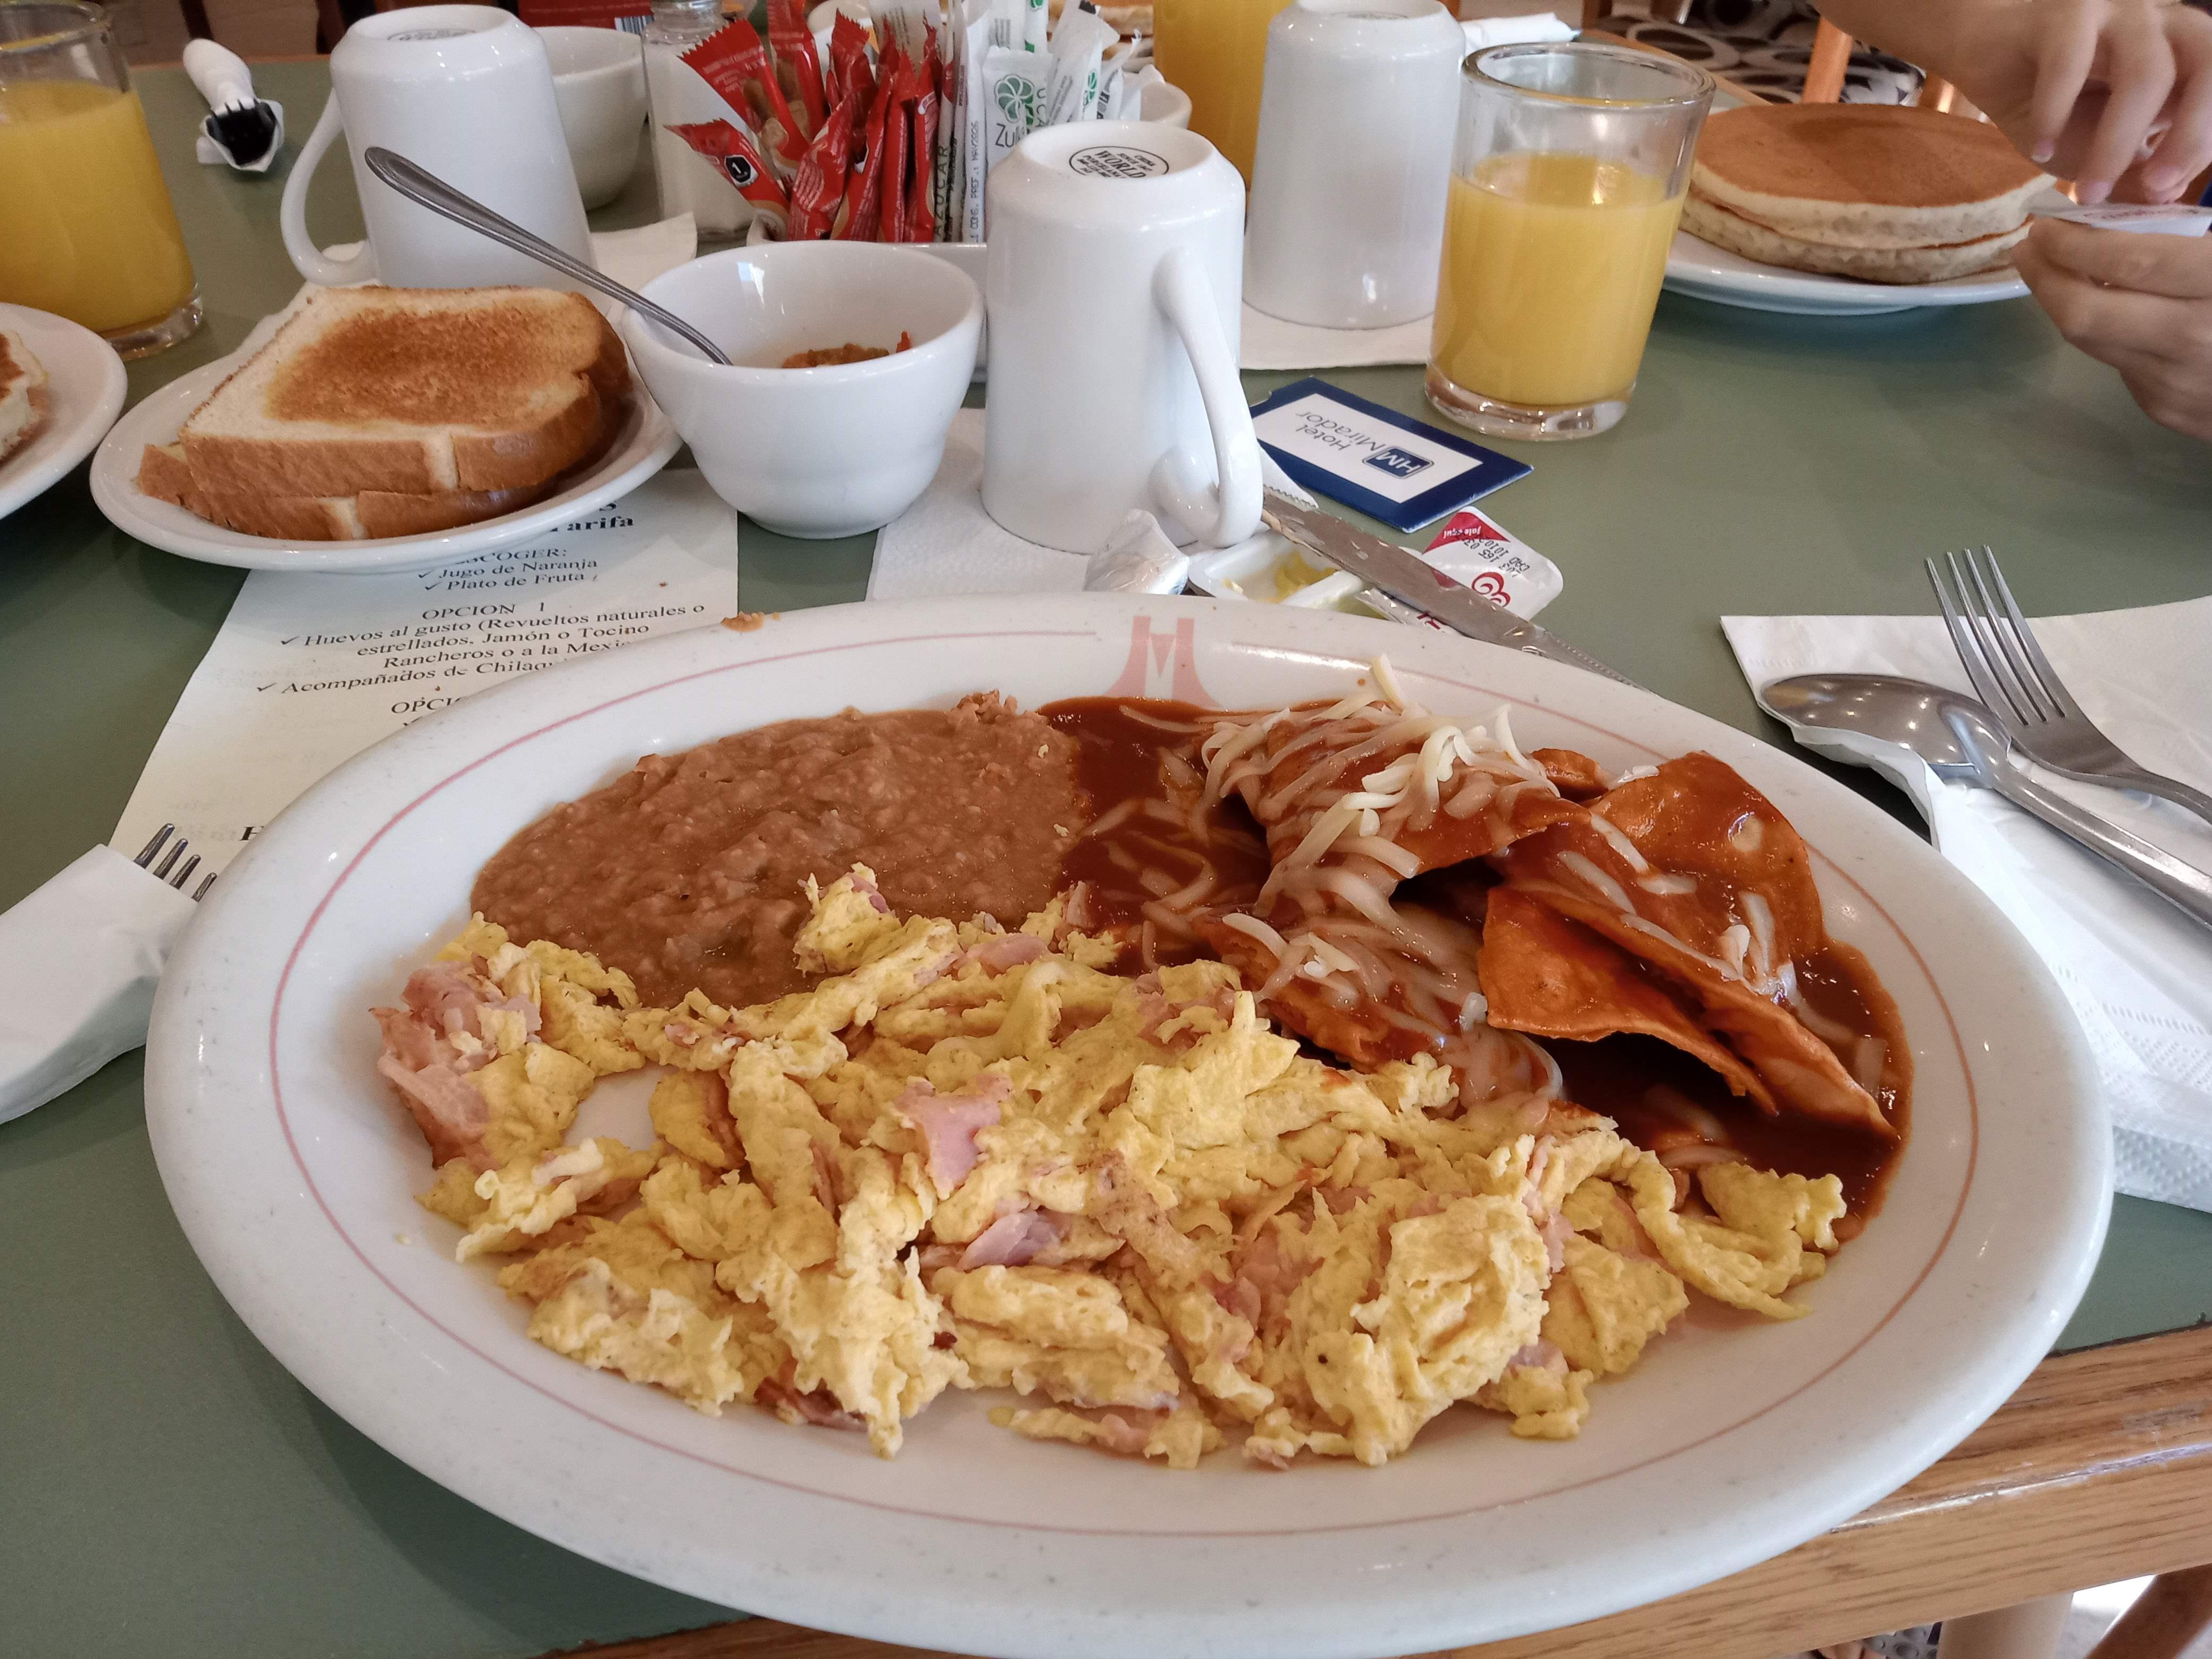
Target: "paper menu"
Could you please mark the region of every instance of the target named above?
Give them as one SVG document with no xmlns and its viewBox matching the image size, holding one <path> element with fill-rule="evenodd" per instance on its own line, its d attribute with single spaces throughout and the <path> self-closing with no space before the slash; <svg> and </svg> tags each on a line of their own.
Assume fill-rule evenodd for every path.
<svg viewBox="0 0 2212 1659">
<path fill-rule="evenodd" d="M 345 760 L 426 714 L 513 676 L 690 628 L 715 625 L 737 610 L 737 520 L 696 471 L 664 472 L 618 501 L 526 544 L 421 572 L 374 576 L 252 572 L 164 728 L 111 841 L 116 850 L 133 856 L 163 823 L 174 823 L 209 872 L 222 870 L 283 807 Z"/>
</svg>

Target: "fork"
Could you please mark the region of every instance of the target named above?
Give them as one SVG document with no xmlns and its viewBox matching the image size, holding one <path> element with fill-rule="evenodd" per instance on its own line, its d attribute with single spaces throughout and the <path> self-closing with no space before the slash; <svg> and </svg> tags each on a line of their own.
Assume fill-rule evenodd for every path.
<svg viewBox="0 0 2212 1659">
<path fill-rule="evenodd" d="M 2212 795 L 2139 765 L 2095 726 L 2063 684 L 2026 621 L 1990 550 L 1985 545 L 1978 556 L 1972 550 L 1946 553 L 1949 582 L 1934 558 L 1924 563 L 1957 653 L 1977 693 L 2021 750 L 2045 768 L 2076 780 L 2138 790 L 2172 801 L 2212 824 Z"/>
<path fill-rule="evenodd" d="M 175 833 L 174 823 L 164 823 L 132 862 L 181 893 L 202 861 L 198 854 L 184 859 L 189 846 L 188 839 L 179 836 L 171 846 L 170 839 Z M 219 872 L 210 871 L 189 896 L 196 902 L 204 898 L 214 884 Z M 152 861 L 162 853 L 166 845 L 167 851 L 157 868 Z"/>
</svg>

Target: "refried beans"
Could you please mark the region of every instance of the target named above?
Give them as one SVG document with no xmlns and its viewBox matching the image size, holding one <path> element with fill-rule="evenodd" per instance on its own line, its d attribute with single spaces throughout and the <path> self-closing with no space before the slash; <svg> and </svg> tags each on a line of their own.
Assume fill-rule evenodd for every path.
<svg viewBox="0 0 2212 1659">
<path fill-rule="evenodd" d="M 805 987 L 791 945 L 809 909 L 802 885 L 810 875 L 827 885 L 858 861 L 870 866 L 895 912 L 961 918 L 983 912 L 1012 928 L 1053 897 L 1066 850 L 1085 821 L 1077 777 L 1075 738 L 992 693 L 968 696 L 951 710 L 910 710 L 789 721 L 740 732 L 676 755 L 644 757 L 621 781 L 550 811 L 514 837 L 478 873 L 472 906 L 520 939 L 543 939 L 593 953 L 631 975 L 647 1005 L 672 1005 L 696 987 L 723 1006 L 750 1006 Z"/>
</svg>

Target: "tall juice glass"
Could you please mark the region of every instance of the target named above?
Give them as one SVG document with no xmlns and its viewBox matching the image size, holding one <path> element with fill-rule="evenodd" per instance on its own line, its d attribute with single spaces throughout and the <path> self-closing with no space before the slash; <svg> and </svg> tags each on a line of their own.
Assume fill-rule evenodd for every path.
<svg viewBox="0 0 2212 1659">
<path fill-rule="evenodd" d="M 191 334 L 200 320 L 200 302 L 191 264 L 138 100 L 100 8 L 58 0 L 0 0 L 0 300 L 57 313 L 103 335 L 126 357 L 159 349 Z"/>
<path fill-rule="evenodd" d="M 1162 76 L 1187 93 L 1192 100 L 1191 129 L 1211 141 L 1250 184 L 1259 113 L 1268 24 L 1290 0 L 1155 0 L 1155 61 Z"/>
<path fill-rule="evenodd" d="M 1426 386 L 1429 400 L 1449 418 L 1489 434 L 1528 439 L 1573 438 L 1606 431 L 1624 416 L 1635 385 L 1690 172 L 1694 143 L 1714 91 L 1711 77 L 1689 65 L 1631 48 L 1573 43 L 1493 46 L 1463 64 L 1461 111 Z"/>
</svg>

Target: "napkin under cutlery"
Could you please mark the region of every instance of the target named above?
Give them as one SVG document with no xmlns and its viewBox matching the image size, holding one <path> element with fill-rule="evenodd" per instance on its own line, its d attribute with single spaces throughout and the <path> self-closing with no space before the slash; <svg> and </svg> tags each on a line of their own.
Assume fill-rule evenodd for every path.
<svg viewBox="0 0 2212 1659">
<path fill-rule="evenodd" d="M 2118 1191 L 2212 1212 L 2212 935 L 2129 879 L 1985 789 L 1940 782 L 1907 750 L 1850 734 L 1795 726 L 1799 742 L 1836 758 L 1875 767 L 1905 789 L 1928 822 L 1937 849 L 2002 908 L 2052 971 L 2083 1029 L 2115 1126 Z M 2069 690 L 2107 735 L 2149 768 L 2212 789 L 2212 676 L 2203 646 L 2212 635 L 2212 597 L 2154 607 L 2036 619 L 2035 634 Z M 1722 626 L 1753 687 L 1805 672 L 1897 673 L 1972 693 L 1941 619 L 1934 617 L 1727 617 Z M 2212 831 L 2177 806 L 2038 771 L 2038 781 L 2202 868 L 2212 870 Z"/>
</svg>

